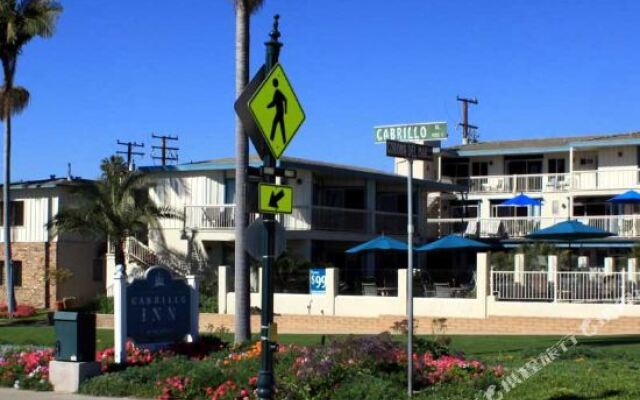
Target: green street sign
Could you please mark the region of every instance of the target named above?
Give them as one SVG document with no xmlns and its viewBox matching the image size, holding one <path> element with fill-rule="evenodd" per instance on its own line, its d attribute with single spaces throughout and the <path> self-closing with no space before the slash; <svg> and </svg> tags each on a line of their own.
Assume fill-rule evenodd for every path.
<svg viewBox="0 0 640 400">
<path fill-rule="evenodd" d="M 403 141 L 418 141 L 416 140 L 427 141 L 442 140 L 448 137 L 447 122 L 434 122 L 432 123 L 422 123 L 408 124 L 388 125 L 378 126 L 374 127 L 374 139 L 376 143 L 383 143 L 388 140 Z"/>
<path fill-rule="evenodd" d="M 291 214 L 293 207 L 293 187 L 291 186 L 278 185 L 274 184 L 260 183 L 259 186 L 258 197 L 259 211 L 263 213 L 278 213 Z"/>
<path fill-rule="evenodd" d="M 274 158 L 279 159 L 292 140 L 305 119 L 305 114 L 299 101 L 283 68 L 280 64 L 276 64 L 253 94 L 248 103 L 248 108 L 270 151 Z"/>
</svg>

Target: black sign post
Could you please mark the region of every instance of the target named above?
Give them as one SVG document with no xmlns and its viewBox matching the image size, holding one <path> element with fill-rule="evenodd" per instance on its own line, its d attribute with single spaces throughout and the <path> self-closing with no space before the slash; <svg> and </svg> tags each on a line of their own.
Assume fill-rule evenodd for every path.
<svg viewBox="0 0 640 400">
<path fill-rule="evenodd" d="M 415 159 L 422 160 L 432 160 L 433 150 L 432 146 L 418 144 L 410 142 L 386 141 L 386 148 L 387 156 L 406 159 L 408 164 L 407 185 L 407 253 L 408 258 L 407 273 L 407 329 L 408 333 L 407 348 L 407 359 L 408 363 L 407 372 L 407 385 L 408 397 L 412 397 L 413 393 L 413 361 L 412 357 L 413 349 L 413 242 L 413 234 L 414 230 L 413 221 L 413 190 L 412 186 L 413 176 L 413 162 Z"/>
</svg>

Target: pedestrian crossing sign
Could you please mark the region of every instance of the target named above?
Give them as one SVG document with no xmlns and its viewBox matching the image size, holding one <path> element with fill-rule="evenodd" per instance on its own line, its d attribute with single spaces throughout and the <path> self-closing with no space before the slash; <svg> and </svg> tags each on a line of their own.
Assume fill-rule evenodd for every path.
<svg viewBox="0 0 640 400">
<path fill-rule="evenodd" d="M 255 92 L 248 102 L 248 107 L 273 157 L 279 159 L 292 140 L 305 119 L 305 114 L 299 101 L 287 77 L 283 68 L 280 64 L 276 64 Z"/>
</svg>

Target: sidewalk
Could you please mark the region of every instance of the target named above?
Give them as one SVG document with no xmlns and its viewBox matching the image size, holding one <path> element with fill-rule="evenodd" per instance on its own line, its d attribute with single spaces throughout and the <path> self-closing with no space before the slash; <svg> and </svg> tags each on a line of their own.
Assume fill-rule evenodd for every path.
<svg viewBox="0 0 640 400">
<path fill-rule="evenodd" d="M 72 394 L 65 394 L 49 392 L 39 392 L 23 390 L 8 389 L 0 388 L 0 400 L 77 400 L 97 400 L 101 399 L 106 400 L 132 400 L 134 399 L 116 398 L 110 398 L 78 395 Z"/>
</svg>

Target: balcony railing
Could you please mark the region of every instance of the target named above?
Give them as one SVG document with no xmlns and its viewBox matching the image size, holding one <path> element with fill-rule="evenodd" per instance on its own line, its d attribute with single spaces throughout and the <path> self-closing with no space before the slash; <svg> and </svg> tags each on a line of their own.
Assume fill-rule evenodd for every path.
<svg viewBox="0 0 640 400">
<path fill-rule="evenodd" d="M 471 176 L 467 178 L 452 178 L 442 177 L 444 181 L 450 180 L 457 184 L 468 185 L 470 193 L 513 193 L 526 192 L 535 193 L 564 192 L 571 190 L 577 191 L 596 190 L 619 190 L 640 187 L 640 169 L 618 169 L 583 171 L 575 171 L 571 173 L 508 175 Z"/>
<path fill-rule="evenodd" d="M 522 237 L 537 230 L 551 226 L 566 219 L 565 217 L 517 217 L 499 218 L 468 218 L 463 221 L 459 218 L 427 219 L 428 233 L 430 237 L 464 233 L 472 236 L 489 237 L 498 237 L 505 236 L 517 238 Z M 616 215 L 612 216 L 577 216 L 573 218 L 587 225 L 597 227 L 620 237 L 640 237 L 640 215 Z"/>
<path fill-rule="evenodd" d="M 365 210 L 320 206 L 294 207 L 292 214 L 278 214 L 276 218 L 288 230 L 321 230 L 366 233 L 371 233 L 371 222 L 375 213 L 375 232 L 383 232 L 391 234 L 402 234 L 406 233 L 407 214 L 401 213 Z M 234 205 L 207 205 L 203 206 L 185 206 L 185 227 L 206 230 L 232 230 L 235 226 Z M 250 222 L 254 221 L 259 215 L 253 213 L 250 217 Z"/>
</svg>

